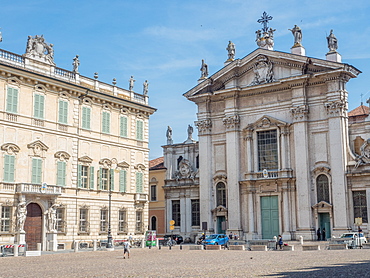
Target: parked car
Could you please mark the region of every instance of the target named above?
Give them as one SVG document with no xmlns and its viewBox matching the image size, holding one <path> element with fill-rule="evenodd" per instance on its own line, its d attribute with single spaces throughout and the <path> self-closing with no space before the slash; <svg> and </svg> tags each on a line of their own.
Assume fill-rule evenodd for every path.
<svg viewBox="0 0 370 278">
<path fill-rule="evenodd" d="M 207 245 L 223 245 L 227 246 L 229 241 L 229 237 L 225 234 L 211 234 L 213 235 L 208 235 L 205 240 L 203 240 L 202 244 Z"/>
<path fill-rule="evenodd" d="M 347 243 L 349 248 L 357 247 L 358 246 L 362 246 L 362 244 L 367 243 L 367 240 L 363 233 L 353 232 L 347 232 L 349 233 L 345 233 L 340 236 L 341 239 L 344 239 L 344 243 Z"/>
<path fill-rule="evenodd" d="M 173 235 L 165 235 L 164 238 L 164 242 L 167 242 L 169 238 L 173 237 L 172 238 L 176 243 L 177 244 L 181 244 L 183 241 L 183 237 L 181 235 L 175 234 L 171 234 Z"/>
</svg>

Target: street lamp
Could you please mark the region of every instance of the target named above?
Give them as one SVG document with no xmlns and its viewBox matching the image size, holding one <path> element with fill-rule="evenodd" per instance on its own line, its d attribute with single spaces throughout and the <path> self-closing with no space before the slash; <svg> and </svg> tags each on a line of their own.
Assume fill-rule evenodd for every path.
<svg viewBox="0 0 370 278">
<path fill-rule="evenodd" d="M 112 190 L 111 192 L 112 184 L 112 174 L 110 174 L 109 177 L 109 199 L 108 216 L 108 231 L 107 242 L 106 249 L 109 251 L 113 251 L 114 249 L 112 242 L 111 225 L 111 200 Z"/>
</svg>

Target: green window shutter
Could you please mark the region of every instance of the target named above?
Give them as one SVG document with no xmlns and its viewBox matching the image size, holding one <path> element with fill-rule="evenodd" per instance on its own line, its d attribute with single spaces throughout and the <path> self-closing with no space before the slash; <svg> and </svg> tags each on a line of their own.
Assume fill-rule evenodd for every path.
<svg viewBox="0 0 370 278">
<path fill-rule="evenodd" d="M 91 112 L 91 109 L 88 107 L 83 107 L 82 110 L 82 128 L 86 129 L 90 129 Z"/>
<path fill-rule="evenodd" d="M 127 173 L 126 170 L 120 170 L 119 177 L 119 191 L 122 192 L 126 192 L 126 177 Z"/>
<path fill-rule="evenodd" d="M 15 156 L 13 155 L 5 155 L 4 158 L 4 182 L 14 182 L 14 168 Z"/>
<path fill-rule="evenodd" d="M 39 94 L 35 94 L 34 111 L 34 117 L 40 119 L 44 119 L 44 96 Z"/>
<path fill-rule="evenodd" d="M 137 137 L 136 139 L 139 140 L 143 140 L 143 121 L 139 120 L 137 120 L 137 135 L 136 133 Z"/>
<path fill-rule="evenodd" d="M 64 100 L 59 100 L 59 123 L 66 124 L 67 124 L 68 120 L 68 102 Z"/>
<path fill-rule="evenodd" d="M 110 114 L 111 113 L 103 111 L 105 112 L 102 113 L 102 132 L 105 133 L 110 133 Z"/>
<path fill-rule="evenodd" d="M 99 188 L 101 191 L 103 187 L 102 178 L 102 167 L 99 167 Z"/>
<path fill-rule="evenodd" d="M 42 165 L 42 160 L 38 158 L 33 158 L 32 161 L 32 174 L 31 183 L 40 184 L 41 184 Z"/>
<path fill-rule="evenodd" d="M 121 116 L 120 119 L 120 136 L 123 137 L 127 137 L 127 117 L 123 116 Z"/>
<path fill-rule="evenodd" d="M 7 98 L 6 111 L 12 113 L 17 113 L 18 99 L 18 89 L 14 88 L 8 87 L 7 92 Z"/>
<path fill-rule="evenodd" d="M 109 176 L 110 181 L 109 179 L 110 185 L 110 190 L 113 191 L 114 191 L 114 169 L 110 169 L 110 178 Z"/>
<path fill-rule="evenodd" d="M 142 193 L 143 185 L 143 173 L 137 172 L 136 175 L 136 192 L 138 193 Z"/>
<path fill-rule="evenodd" d="M 90 168 L 90 189 L 94 189 L 94 168 L 92 165 Z"/>
<path fill-rule="evenodd" d="M 82 165 L 78 164 L 78 174 L 77 187 L 80 188 L 82 187 L 82 177 L 81 179 L 82 173 Z"/>
<path fill-rule="evenodd" d="M 66 178 L 66 162 L 62 161 L 58 161 L 57 164 L 57 185 L 61 186 L 65 186 Z"/>
</svg>

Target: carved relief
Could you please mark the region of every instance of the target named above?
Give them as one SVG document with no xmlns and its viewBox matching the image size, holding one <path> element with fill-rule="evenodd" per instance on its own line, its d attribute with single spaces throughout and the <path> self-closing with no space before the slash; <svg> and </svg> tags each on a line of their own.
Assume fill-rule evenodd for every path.
<svg viewBox="0 0 370 278">
<path fill-rule="evenodd" d="M 229 116 L 224 118 L 223 120 L 223 124 L 227 127 L 226 128 L 230 129 L 231 128 L 238 128 L 240 123 L 240 119 L 239 115 L 232 115 L 234 116 Z"/>
<path fill-rule="evenodd" d="M 262 55 L 261 55 L 257 58 L 257 62 L 254 64 L 253 69 L 255 76 L 253 80 L 249 86 L 257 85 L 262 84 L 269 83 L 275 81 L 273 71 L 273 65 L 271 61 L 266 56 Z"/>
<path fill-rule="evenodd" d="M 1 146 L 1 150 L 6 152 L 9 155 L 17 154 L 20 150 L 20 149 L 16 144 L 10 143 L 6 143 Z"/>
<path fill-rule="evenodd" d="M 57 158 L 62 161 L 69 161 L 67 160 L 71 157 L 70 156 L 67 152 L 63 151 L 59 151 L 55 153 L 54 156 L 56 158 Z"/>
<path fill-rule="evenodd" d="M 290 109 L 290 111 L 292 114 L 294 119 L 296 120 L 300 120 L 304 119 L 304 118 L 308 113 L 308 106 L 306 105 L 301 105 L 299 106 L 295 106 Z"/>
<path fill-rule="evenodd" d="M 35 37 L 29 36 L 28 37 L 26 52 L 24 56 L 35 59 L 43 61 L 53 65 L 55 65 L 54 60 L 54 53 L 53 44 L 47 44 L 42 34 L 41 36 L 36 35 Z"/>
<path fill-rule="evenodd" d="M 183 159 L 179 164 L 179 170 L 175 171 L 174 176 L 174 177 L 177 181 L 180 179 L 190 179 L 194 180 L 197 173 L 196 171 L 193 171 L 193 168 L 190 163 L 187 159 Z"/>
<path fill-rule="evenodd" d="M 28 148 L 33 150 L 34 154 L 34 156 L 42 156 L 42 152 L 48 150 L 48 147 L 43 143 L 39 140 L 36 141 L 31 143 L 27 145 Z"/>
<path fill-rule="evenodd" d="M 360 149 L 361 155 L 357 155 L 355 160 L 356 160 L 355 168 L 356 168 L 361 165 L 366 164 L 370 164 L 370 138 L 368 139 L 367 139 L 361 147 Z"/>
</svg>

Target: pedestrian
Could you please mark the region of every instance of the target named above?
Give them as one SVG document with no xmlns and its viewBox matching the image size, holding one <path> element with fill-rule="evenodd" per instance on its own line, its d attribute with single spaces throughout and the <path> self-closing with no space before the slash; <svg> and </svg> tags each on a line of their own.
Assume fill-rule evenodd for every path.
<svg viewBox="0 0 370 278">
<path fill-rule="evenodd" d="M 325 241 L 326 239 L 326 232 L 325 228 L 323 228 L 322 233 L 322 240 Z"/>
<path fill-rule="evenodd" d="M 321 230 L 319 227 L 317 230 L 317 240 L 320 241 L 321 239 Z"/>
<path fill-rule="evenodd" d="M 282 237 L 281 235 L 278 235 L 278 244 L 280 249 L 282 249 L 283 242 Z"/>
<path fill-rule="evenodd" d="M 234 233 L 230 232 L 229 237 L 230 241 L 231 240 L 233 239 L 233 234 Z"/>
<path fill-rule="evenodd" d="M 129 260 L 130 254 L 130 248 L 131 246 L 129 241 L 125 241 L 123 244 L 124 250 L 123 259 L 125 259 L 125 256 L 127 252 L 127 256 Z"/>
</svg>

